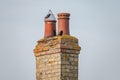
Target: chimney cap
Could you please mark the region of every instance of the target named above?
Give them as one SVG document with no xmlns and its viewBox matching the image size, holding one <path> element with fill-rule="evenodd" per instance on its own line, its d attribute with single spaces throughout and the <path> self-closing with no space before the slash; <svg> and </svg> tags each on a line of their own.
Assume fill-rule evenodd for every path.
<svg viewBox="0 0 120 80">
<path fill-rule="evenodd" d="M 57 14 L 59 15 L 70 15 L 70 13 L 62 12 L 60 13 Z"/>
<path fill-rule="evenodd" d="M 54 15 L 50 9 L 48 13 L 45 17 L 45 20 L 52 20 L 56 21 L 56 19 Z"/>
<path fill-rule="evenodd" d="M 58 18 L 69 18 L 70 14 L 71 13 L 66 13 L 62 12 L 64 13 L 59 13 L 57 14 Z"/>
</svg>

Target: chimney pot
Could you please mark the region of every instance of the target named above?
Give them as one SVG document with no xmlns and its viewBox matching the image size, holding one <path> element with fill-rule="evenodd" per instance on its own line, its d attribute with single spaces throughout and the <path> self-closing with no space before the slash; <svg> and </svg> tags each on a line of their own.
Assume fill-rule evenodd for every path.
<svg viewBox="0 0 120 80">
<path fill-rule="evenodd" d="M 63 34 L 65 34 L 69 35 L 70 34 L 69 31 L 69 19 L 70 13 L 59 13 L 57 14 L 58 18 L 58 32 L 63 31 Z"/>
<path fill-rule="evenodd" d="M 44 38 L 51 37 L 56 35 L 56 21 L 55 17 L 50 9 L 48 13 L 45 17 L 45 27 Z"/>
</svg>

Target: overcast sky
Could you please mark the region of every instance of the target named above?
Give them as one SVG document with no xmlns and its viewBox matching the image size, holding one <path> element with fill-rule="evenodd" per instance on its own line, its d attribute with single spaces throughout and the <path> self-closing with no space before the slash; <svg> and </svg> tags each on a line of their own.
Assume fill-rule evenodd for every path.
<svg viewBox="0 0 120 80">
<path fill-rule="evenodd" d="M 70 19 L 70 33 L 71 35 L 76 37 L 79 39 L 79 43 L 82 49 L 79 58 L 80 59 L 79 64 L 79 80 L 120 80 L 120 0 L 0 0 L 0 80 L 35 80 L 36 78 L 35 72 L 36 68 L 35 58 L 34 55 L 33 50 L 36 44 L 36 41 L 44 37 L 44 18 L 50 9 L 52 10 L 56 18 L 57 18 L 57 13 L 62 12 L 68 12 L 71 14 Z"/>
</svg>

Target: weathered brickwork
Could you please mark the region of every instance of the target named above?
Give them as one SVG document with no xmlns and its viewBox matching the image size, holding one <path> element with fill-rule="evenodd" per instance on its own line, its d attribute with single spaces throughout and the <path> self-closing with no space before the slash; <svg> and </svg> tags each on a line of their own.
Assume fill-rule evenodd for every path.
<svg viewBox="0 0 120 80">
<path fill-rule="evenodd" d="M 37 79 L 38 80 L 60 80 L 60 77 L 59 77 L 61 73 L 61 68 L 60 63 L 61 65 L 61 59 L 60 54 L 51 54 L 47 55 L 36 57 L 36 62 L 37 66 L 36 64 L 36 69 L 37 73 L 36 71 Z"/>
<path fill-rule="evenodd" d="M 67 35 L 63 35 L 61 36 L 56 36 L 48 38 L 46 38 L 39 40 L 37 45 L 35 49 L 34 48 L 34 52 L 36 57 L 36 76 L 37 80 L 78 80 L 78 57 L 80 49 L 79 45 L 78 44 L 78 39 L 77 39 L 74 37 Z"/>
<path fill-rule="evenodd" d="M 60 80 L 78 80 L 78 54 L 70 53 L 72 54 L 68 53 L 62 53 L 61 56 L 61 75 L 62 79 Z"/>
</svg>

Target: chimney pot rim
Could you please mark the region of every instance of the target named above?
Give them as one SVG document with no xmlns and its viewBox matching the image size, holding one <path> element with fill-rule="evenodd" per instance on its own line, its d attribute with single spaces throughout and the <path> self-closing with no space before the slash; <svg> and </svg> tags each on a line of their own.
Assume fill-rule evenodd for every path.
<svg viewBox="0 0 120 80">
<path fill-rule="evenodd" d="M 58 15 L 65 15 L 70 16 L 70 13 L 59 13 L 56 15 L 60 16 Z"/>
</svg>

